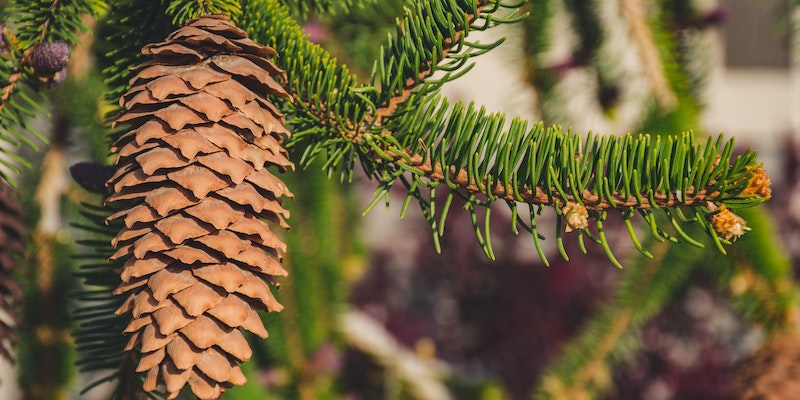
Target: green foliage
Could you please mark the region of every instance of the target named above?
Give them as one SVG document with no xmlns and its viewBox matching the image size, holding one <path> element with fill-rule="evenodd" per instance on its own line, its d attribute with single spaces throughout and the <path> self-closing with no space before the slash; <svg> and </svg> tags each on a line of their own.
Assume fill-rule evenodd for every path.
<svg viewBox="0 0 800 400">
<path fill-rule="evenodd" d="M 688 217 L 669 212 L 671 225 L 678 227 L 677 218 L 696 221 L 715 237 L 706 217 L 710 210 L 697 207 L 710 200 L 737 206 L 753 206 L 762 200 L 739 194 L 747 185 L 749 171 L 757 162 L 752 152 L 740 157 L 733 166 L 715 159 L 730 160 L 732 141 L 722 147 L 722 137 L 703 146 L 693 146 L 691 135 L 650 143 L 649 137 L 588 138 L 582 146 L 580 137 L 570 134 L 561 136 L 557 129 L 527 128 L 527 121 L 514 121 L 506 132 L 504 114 L 491 114 L 458 104 L 451 108 L 448 102 L 436 95 L 441 85 L 469 71 L 468 59 L 494 49 L 501 41 L 485 45 L 466 41 L 468 32 L 521 20 L 513 14 L 500 19 L 493 14 L 503 7 L 518 8 L 497 2 L 463 3 L 417 2 L 415 8 L 407 8 L 373 68 L 372 85 L 362 86 L 319 47 L 305 41 L 290 16 L 275 8 L 245 9 L 245 15 L 262 15 L 262 20 L 247 27 L 260 40 L 256 27 L 282 27 L 283 32 L 266 31 L 265 38 L 275 37 L 272 47 L 285 49 L 282 66 L 286 69 L 289 89 L 298 101 L 283 105 L 295 133 L 289 147 L 303 149 L 299 164 L 306 167 L 317 155 L 326 154 L 327 160 L 323 167 L 330 174 L 340 168 L 342 179 L 350 179 L 357 159 L 368 173 L 381 181 L 374 205 L 388 194 L 389 187 L 399 179 L 419 203 L 433 230 L 436 246 L 443 232 L 444 220 L 435 212 L 434 188 L 445 181 L 452 190 L 447 197 L 459 194 L 469 201 L 477 237 L 488 257 L 493 257 L 487 218 L 490 209 L 485 207 L 484 224 L 479 224 L 475 209 L 496 200 L 505 200 L 517 216 L 517 202 L 556 207 L 561 225 L 561 209 L 569 201 L 583 205 L 587 192 L 598 197 L 595 219 L 599 223 L 597 236 L 582 228 L 578 240 L 588 236 L 599 243 L 617 266 L 601 226 L 608 208 L 621 208 L 627 221 L 636 208 L 649 223 L 656 238 L 697 243 L 677 227 L 675 238 L 656 225 L 649 208 L 697 203 L 687 209 Z M 703 190 L 710 194 L 718 191 L 722 196 L 694 202 L 693 196 Z M 535 224 L 521 223 L 538 240 Z M 557 240 L 565 258 L 558 227 Z M 462 171 L 467 177 L 453 184 Z M 715 239 L 720 249 L 724 240 Z"/>
<path fill-rule="evenodd" d="M 114 112 L 110 112 L 109 116 L 113 117 L 119 97 L 130 88 L 128 69 L 144 61 L 145 57 L 141 53 L 141 48 L 147 44 L 163 40 L 176 26 L 172 23 L 172 19 L 165 13 L 160 0 L 145 0 L 133 2 L 122 0 L 111 0 L 109 4 L 109 12 L 99 27 L 96 46 L 100 55 L 99 63 L 108 88 L 107 99 L 110 104 L 114 105 Z"/>
<path fill-rule="evenodd" d="M 19 173 L 18 164 L 28 167 L 32 164 L 16 153 L 23 143 L 36 151 L 38 147 L 29 136 L 46 143 L 46 139 L 28 124 L 29 120 L 41 113 L 47 113 L 41 105 L 44 101 L 41 96 L 45 87 L 39 83 L 27 63 L 27 51 L 40 43 L 61 40 L 73 45 L 79 42 L 77 34 L 88 29 L 81 20 L 84 14 L 97 15 L 104 11 L 105 3 L 99 0 L 74 0 L 38 1 L 13 1 L 7 11 L 13 26 L 19 29 L 15 36 L 8 26 L 2 28 L 3 43 L 6 50 L 0 54 L 0 130 L 0 141 L 11 144 L 11 150 L 6 146 L 0 147 L 0 153 L 12 160 L 0 157 L 0 177 L 15 186 L 15 182 L 10 173 Z"/>
<path fill-rule="evenodd" d="M 175 26 L 180 26 L 190 19 L 200 17 L 204 15 L 219 14 L 226 15 L 235 18 L 241 13 L 239 1 L 235 0 L 182 0 L 180 1 L 172 1 L 166 9 L 165 14 L 173 17 L 172 22 Z"/>
<path fill-rule="evenodd" d="M 282 0 L 281 2 L 298 18 L 303 19 L 312 14 L 346 14 L 353 8 L 364 8 L 366 3 L 372 6 L 379 3 L 375 0 Z"/>
<path fill-rule="evenodd" d="M 415 133 L 397 137 L 365 136 L 366 141 L 391 167 L 374 174 L 382 181 L 374 206 L 397 180 L 401 180 L 413 196 L 419 200 L 436 236 L 441 236 L 447 207 L 437 219 L 433 200 L 436 187 L 443 182 L 449 190 L 447 204 L 455 193 L 464 197 L 476 221 L 475 208 L 499 200 L 505 200 L 516 217 L 519 203 L 554 206 L 558 215 L 556 236 L 563 256 L 567 258 L 560 241 L 564 206 L 573 202 L 590 209 L 598 227 L 597 238 L 584 228 L 579 229 L 579 241 L 583 242 L 584 234 L 602 245 L 610 259 L 618 265 L 610 251 L 601 225 L 609 210 L 618 209 L 626 222 L 638 211 L 648 223 L 654 236 L 659 240 L 685 241 L 697 245 L 679 226 L 678 220 L 698 222 L 720 247 L 725 241 L 717 237 L 706 218 L 710 211 L 706 203 L 713 202 L 748 208 L 765 200 L 742 192 L 747 186 L 750 169 L 756 164 L 755 153 L 747 152 L 730 165 L 717 159 L 730 160 L 734 142 L 723 143 L 722 135 L 697 146 L 691 134 L 666 138 L 638 135 L 594 137 L 590 134 L 585 140 L 571 132 L 563 133 L 559 127 L 544 128 L 542 124 L 535 124 L 529 129 L 527 121 L 513 120 L 506 131 L 503 114 L 487 114 L 484 110 L 458 103 L 451 110 L 446 101 L 435 99 L 425 106 L 399 112 L 396 126 L 389 125 L 393 131 Z M 653 211 L 663 207 L 677 236 L 666 234 L 653 217 Z M 490 257 L 492 253 L 488 230 L 475 225 L 477 237 Z M 531 209 L 528 216 L 532 224 L 519 223 L 539 240 L 534 220 L 537 214 Z M 691 206 L 684 211 L 672 208 L 681 205 Z M 631 239 L 641 249 L 631 228 Z"/>
<path fill-rule="evenodd" d="M 105 2 L 100 0 L 37 0 L 33 1 L 17 0 L 12 2 L 9 12 L 13 21 L 20 27 L 17 36 L 21 49 L 27 49 L 41 42 L 65 41 L 71 45 L 75 45 L 79 43 L 78 33 L 88 31 L 88 27 L 80 20 L 84 14 L 95 15 L 102 13 L 106 7 Z"/>
<path fill-rule="evenodd" d="M 106 224 L 106 218 L 112 213 L 103 206 L 87 202 L 82 205 L 82 221 L 74 223 L 74 227 L 83 231 L 87 238 L 75 241 L 85 249 L 77 257 L 80 263 L 76 277 L 82 280 L 83 287 L 73 296 L 79 305 L 72 311 L 72 317 L 77 324 L 74 334 L 79 360 L 76 364 L 82 372 L 98 372 L 106 374 L 91 382 L 82 390 L 83 394 L 106 382 L 116 382 L 112 394 L 112 399 L 136 398 L 141 391 L 142 377 L 134 372 L 138 360 L 124 351 L 129 339 L 120 333 L 128 326 L 129 318 L 114 313 L 124 303 L 125 297 L 116 295 L 114 291 L 119 284 L 119 273 L 126 258 L 109 261 L 109 257 L 116 252 L 111 241 L 121 227 L 122 222 L 116 221 Z"/>
</svg>

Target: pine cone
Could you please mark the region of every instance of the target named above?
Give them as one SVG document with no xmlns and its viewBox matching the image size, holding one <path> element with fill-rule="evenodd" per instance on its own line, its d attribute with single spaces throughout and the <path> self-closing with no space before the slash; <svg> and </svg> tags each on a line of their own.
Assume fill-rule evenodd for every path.
<svg viewBox="0 0 800 400">
<path fill-rule="evenodd" d="M 125 209 L 108 218 L 125 222 L 123 228 L 112 242 L 119 249 L 110 259 L 126 259 L 121 275 L 122 282 L 115 293 L 130 293 L 117 314 L 131 313 L 131 321 L 124 333 L 130 335 L 127 351 L 138 348 L 142 355 L 136 371 L 145 372 L 144 390 L 152 391 L 163 381 L 169 399 L 175 398 L 186 382 L 199 399 L 218 399 L 225 388 L 246 382 L 238 364 L 251 358 L 251 351 L 239 327 L 265 338 L 268 334 L 254 308 L 278 312 L 281 308 L 266 282 L 276 284 L 275 277 L 287 275 L 280 263 L 286 245 L 271 231 L 266 219 L 288 228 L 281 197 L 292 196 L 283 182 L 266 169 L 273 165 L 282 172 L 293 166 L 281 142 L 290 134 L 283 125 L 284 118 L 266 96 L 289 96 L 273 77 L 285 73 L 264 57 L 275 55 L 274 50 L 255 43 L 224 17 L 210 16 L 188 21 L 186 25 L 169 35 L 165 42 L 147 45 L 141 50 L 154 58 L 132 69 L 131 88 L 119 101 L 126 110 L 116 121 L 132 128 L 114 144 L 117 170 L 107 183 L 111 193 L 108 202 L 119 202 Z"/>
<path fill-rule="evenodd" d="M 15 197 L 16 191 L 4 182 L 0 182 L 0 308 L 2 315 L 0 319 L 0 357 L 12 362 L 13 343 L 16 337 L 15 325 L 19 322 L 16 307 L 22 292 L 20 284 L 14 275 L 23 268 L 15 257 L 25 253 L 24 234 L 24 229 L 22 221 L 22 210 Z"/>
<path fill-rule="evenodd" d="M 735 384 L 736 398 L 743 400 L 773 400 L 800 399 L 800 333 L 778 335 L 772 339 L 757 352 L 753 357 L 742 364 L 738 369 Z"/>
<path fill-rule="evenodd" d="M 30 61 L 34 70 L 37 75 L 51 75 L 65 68 L 71 55 L 68 43 L 61 41 L 49 42 L 39 44 L 34 47 L 30 55 Z"/>
</svg>

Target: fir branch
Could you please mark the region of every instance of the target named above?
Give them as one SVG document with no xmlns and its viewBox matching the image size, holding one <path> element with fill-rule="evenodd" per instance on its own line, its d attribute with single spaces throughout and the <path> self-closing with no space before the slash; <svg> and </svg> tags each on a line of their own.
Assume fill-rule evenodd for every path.
<svg viewBox="0 0 800 400">
<path fill-rule="evenodd" d="M 10 11 L 15 22 L 20 26 L 18 34 L 19 45 L 23 49 L 28 49 L 39 43 L 55 41 L 64 41 L 74 46 L 80 42 L 78 33 L 88 31 L 88 27 L 80 20 L 84 14 L 96 15 L 104 10 L 106 6 L 104 1 L 96 0 L 54 0 L 49 2 L 43 1 L 29 1 L 17 0 L 12 3 Z"/>
<path fill-rule="evenodd" d="M 401 180 L 409 191 L 409 196 L 417 199 L 432 226 L 437 247 L 445 216 L 437 216 L 433 200 L 423 195 L 423 186 L 433 198 L 436 185 L 444 183 L 469 201 L 478 238 L 488 256 L 492 254 L 488 231 L 478 227 L 474 207 L 504 199 L 516 211 L 516 202 L 555 207 L 560 225 L 586 233 L 584 213 L 591 212 L 599 232 L 596 240 L 617 266 L 601 227 L 607 210 L 619 209 L 627 224 L 635 209 L 648 221 L 653 234 L 658 240 L 684 241 L 701 246 L 680 228 L 679 218 L 697 222 L 712 236 L 718 248 L 743 231 L 714 233 L 719 227 L 708 220 L 710 214 L 721 212 L 717 203 L 737 207 L 753 206 L 766 198 L 743 193 L 756 166 L 755 154 L 747 153 L 729 165 L 732 141 L 722 146 L 722 138 L 694 147 L 692 136 L 650 140 L 649 135 L 587 139 L 582 147 L 580 137 L 539 126 L 526 132 L 527 121 L 514 121 L 510 131 L 503 131 L 505 115 L 492 115 L 456 104 L 451 110 L 447 102 L 435 95 L 440 85 L 464 72 L 467 59 L 499 44 L 482 47 L 465 41 L 470 30 L 518 20 L 512 16 L 504 21 L 493 15 L 501 6 L 500 2 L 484 1 L 473 3 L 426 1 L 407 11 L 374 67 L 371 86 L 361 86 L 324 51 L 309 43 L 285 9 L 274 4 L 255 6 L 244 14 L 264 16 L 247 27 L 258 40 L 273 38 L 269 45 L 283 50 L 289 90 L 294 101 L 282 105 L 296 131 L 288 147 L 303 150 L 299 165 L 306 166 L 320 154 L 328 154 L 323 168 L 330 173 L 340 167 L 343 179 L 350 179 L 357 156 L 365 170 L 382 182 L 377 196 L 382 198 L 393 183 Z M 668 234 L 654 222 L 652 211 L 663 207 L 676 236 Z M 566 214 L 564 208 L 573 203 L 580 206 L 578 214 Z M 689 216 L 667 209 L 686 206 Z M 437 70 L 448 71 L 442 78 L 432 79 Z M 634 244 L 639 244 L 632 229 L 628 229 Z M 558 229 L 557 240 L 564 253 Z M 410 171 L 411 180 L 402 176 Z"/>
<path fill-rule="evenodd" d="M 580 203 L 589 211 L 600 211 L 612 208 L 626 209 L 632 208 L 645 210 L 683 206 L 704 205 L 722 195 L 711 183 L 705 189 L 697 190 L 690 185 L 681 200 L 676 194 L 656 193 L 652 195 L 652 204 L 649 197 L 638 198 L 633 195 L 626 195 L 620 192 L 615 192 L 609 197 L 604 197 L 584 188 L 579 197 L 568 193 L 562 197 L 562 193 L 553 188 L 545 188 L 538 186 L 532 189 L 526 186 L 515 188 L 509 184 L 491 186 L 492 177 L 485 177 L 481 179 L 470 177 L 466 169 L 460 169 L 454 166 L 448 166 L 446 175 L 440 163 L 431 164 L 430 158 L 407 151 L 397 154 L 390 150 L 385 152 L 391 159 L 391 164 L 400 164 L 416 169 L 432 181 L 444 182 L 446 181 L 466 193 L 483 194 L 494 199 L 523 202 L 534 205 L 543 205 L 562 207 L 569 203 Z M 383 162 L 383 158 L 378 158 L 377 162 Z"/>
<path fill-rule="evenodd" d="M 128 68 L 137 65 L 143 61 L 145 57 L 140 50 L 147 44 L 162 40 L 176 27 L 165 13 L 161 0 L 139 0 L 135 2 L 124 0 L 110 0 L 107 16 L 101 23 L 98 29 L 97 40 L 97 46 L 103 56 L 99 60 L 99 66 L 103 73 L 108 90 L 105 96 L 110 108 L 106 113 L 108 117 L 114 117 L 119 110 L 118 101 L 121 95 L 130 88 Z M 141 27 L 150 27 L 150 29 L 141 29 Z"/>
<path fill-rule="evenodd" d="M 420 26 L 427 17 L 426 10 L 430 10 L 430 4 L 417 3 L 416 14 L 407 8 L 403 26 L 398 24 L 396 35 L 396 40 L 390 37 L 388 46 L 381 52 L 386 54 L 383 60 L 376 62 L 372 79 L 373 83 L 380 78 L 381 93 L 387 93 L 392 96 L 380 102 L 382 106 L 376 109 L 374 115 L 375 123 L 380 124 L 383 117 L 393 114 L 401 103 L 408 99 L 414 89 L 437 70 L 436 65 L 445 59 L 457 45 L 460 49 L 464 37 L 468 34 L 468 30 L 487 6 L 489 1 L 484 0 L 477 2 L 473 9 L 462 10 L 461 15 L 455 14 L 454 21 L 446 23 L 450 35 L 441 37 L 428 58 L 423 58 L 421 65 L 407 65 L 414 70 L 405 70 L 402 61 L 397 62 L 397 55 L 402 54 L 407 50 L 402 47 L 407 43 L 416 44 L 413 38 L 404 41 L 405 35 L 412 35 L 413 27 Z M 378 64 L 382 61 L 381 69 L 380 77 L 378 75 Z M 395 77 L 402 73 L 402 79 L 398 81 Z M 390 66 L 395 66 L 396 70 L 392 70 Z M 393 86 L 393 82 L 399 82 Z"/>
<path fill-rule="evenodd" d="M 46 144 L 48 140 L 38 132 L 27 125 L 26 121 L 41 112 L 46 113 L 45 109 L 40 105 L 43 101 L 41 97 L 45 88 L 44 82 L 49 82 L 52 76 L 41 76 L 31 69 L 30 54 L 35 46 L 48 41 L 64 41 L 72 46 L 79 43 L 78 32 L 89 30 L 81 20 L 84 15 L 96 15 L 104 10 L 104 3 L 99 0 L 56 0 L 49 2 L 13 1 L 9 9 L 11 19 L 20 30 L 16 36 L 4 26 L 2 30 L 2 36 L 4 53 L 0 62 L 0 86 L 2 90 L 0 97 L 0 138 L 18 147 L 23 143 L 35 150 L 39 147 L 28 138 L 26 132 Z M 12 152 L 4 149 L 0 150 L 22 165 L 29 166 L 28 162 Z M 0 160 L 0 164 L 15 172 L 20 172 L 16 165 L 4 160 Z M 0 177 L 14 184 L 13 180 L 4 169 L 0 169 Z M 16 126 L 20 126 L 26 133 L 21 133 L 16 131 Z"/>
<path fill-rule="evenodd" d="M 754 153 L 748 151 L 731 163 L 732 141 L 724 143 L 722 135 L 695 146 L 692 134 L 664 138 L 638 135 L 596 137 L 589 134 L 585 140 L 571 132 L 562 133 L 559 127 L 544 128 L 540 122 L 529 129 L 527 121 L 515 120 L 505 129 L 505 115 L 487 114 L 471 105 L 466 107 L 458 103 L 451 108 L 445 100 L 433 99 L 413 109 L 405 108 L 384 127 L 389 131 L 404 133 L 395 137 L 387 134 L 363 136 L 363 145 L 372 152 L 371 163 L 364 163 L 366 170 L 382 183 L 377 197 L 384 196 L 390 186 L 399 181 L 409 189 L 409 196 L 418 199 L 438 240 L 446 213 L 437 218 L 432 198 L 438 185 L 465 198 L 470 206 L 483 206 L 499 200 L 505 200 L 514 211 L 519 203 L 554 207 L 558 217 L 557 225 L 586 235 L 588 219 L 593 219 L 598 229 L 596 240 L 618 267 L 602 231 L 602 224 L 608 210 L 618 210 L 627 224 L 637 210 L 649 224 L 653 235 L 660 240 L 683 241 L 703 246 L 680 229 L 681 222 L 697 222 L 714 239 L 716 246 L 724 252 L 722 244 L 743 232 L 743 224 L 736 226 L 709 220 L 711 214 L 724 212 L 719 204 L 735 207 L 747 207 L 761 203 L 769 197 L 769 192 L 749 188 L 764 175 L 758 167 Z M 654 220 L 653 211 L 663 209 L 677 236 L 668 235 Z M 476 226 L 476 233 L 487 255 L 492 256 L 488 230 L 481 232 Z M 557 228 L 556 236 L 563 256 L 567 257 L 561 245 L 561 228 Z M 421 194 L 419 187 L 429 187 L 430 199 Z M 634 244 L 639 243 L 633 232 L 629 229 Z M 683 206 L 689 217 L 680 210 L 670 211 Z M 533 225 L 522 225 L 530 232 Z M 730 226 L 738 230 L 726 232 Z M 401 178 L 408 173 L 411 179 Z"/>
<path fill-rule="evenodd" d="M 395 35 L 389 37 L 389 43 L 381 49 L 382 59 L 376 61 L 371 80 L 380 93 L 376 102 L 378 106 L 368 121 L 380 126 L 383 118 L 394 113 L 399 104 L 409 99 L 412 91 L 417 91 L 420 97 L 424 94 L 434 94 L 443 84 L 465 74 L 472 66 L 467 64 L 469 58 L 486 52 L 500 45 L 505 39 L 486 45 L 468 42 L 466 38 L 471 30 L 481 30 L 507 23 L 514 23 L 526 18 L 528 14 L 516 15 L 517 9 L 523 4 L 507 5 L 495 0 L 482 0 L 475 2 L 453 2 L 427 1 L 415 2 L 415 9 L 406 8 L 404 16 L 398 23 Z M 502 8 L 514 9 L 511 14 L 502 18 L 492 16 Z M 432 81 L 428 79 L 438 71 L 446 71 L 445 75 Z M 475 25 L 480 20 L 485 22 L 481 25 Z"/>
<path fill-rule="evenodd" d="M 486 29 L 500 24 L 516 22 L 522 17 L 511 15 L 505 19 L 491 16 L 503 7 L 515 8 L 520 5 L 505 5 L 495 0 L 472 2 L 446 2 L 429 0 L 415 3 L 415 9 L 407 8 L 404 17 L 398 21 L 397 33 L 381 51 L 381 59 L 376 61 L 371 85 L 361 86 L 348 70 L 338 64 L 327 52 L 309 42 L 285 7 L 280 6 L 274 0 L 256 4 L 243 4 L 243 14 L 258 16 L 240 23 L 255 40 L 282 51 L 279 63 L 287 72 L 287 89 L 292 95 L 295 101 L 282 107 L 285 113 L 295 116 L 288 122 L 294 127 L 294 135 L 288 147 L 303 148 L 300 165 L 307 166 L 317 155 L 325 153 L 329 156 L 326 168 L 330 172 L 340 167 L 345 171 L 352 170 L 355 160 L 356 146 L 364 132 L 380 132 L 383 119 L 394 112 L 401 103 L 414 91 L 421 97 L 435 92 L 443 83 L 456 78 L 468 69 L 465 65 L 469 57 L 484 53 L 497 46 L 500 42 L 487 45 L 467 42 L 465 38 L 470 29 L 475 30 Z M 433 80 L 429 79 L 438 70 L 448 71 L 443 77 Z"/>
</svg>

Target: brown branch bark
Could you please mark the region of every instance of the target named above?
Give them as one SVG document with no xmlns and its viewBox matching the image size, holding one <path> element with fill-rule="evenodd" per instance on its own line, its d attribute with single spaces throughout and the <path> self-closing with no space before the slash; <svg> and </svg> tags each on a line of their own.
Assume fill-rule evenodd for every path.
<svg viewBox="0 0 800 400">
<path fill-rule="evenodd" d="M 562 206 L 569 202 L 578 202 L 577 198 L 569 193 L 565 199 L 558 191 L 537 187 L 533 188 L 526 186 L 516 189 L 508 185 L 497 185 L 489 187 L 490 178 L 484 177 L 479 181 L 473 177 L 469 177 L 467 171 L 454 166 L 443 166 L 439 163 L 431 163 L 431 159 L 406 151 L 402 155 L 389 151 L 385 152 L 394 158 L 390 163 L 404 163 L 422 171 L 426 177 L 434 181 L 444 182 L 446 178 L 465 192 L 476 194 L 489 194 L 505 200 L 518 201 L 520 197 L 524 203 L 540 205 Z M 625 196 L 620 193 L 613 193 L 614 205 L 606 199 L 601 200 L 599 196 L 588 190 L 584 190 L 581 194 L 580 200 L 587 210 L 598 211 L 614 208 L 622 208 L 651 209 L 657 207 L 674 207 L 684 205 L 706 204 L 709 200 L 719 195 L 719 192 L 709 192 L 708 187 L 700 190 L 690 187 L 684 195 L 684 201 L 678 200 L 674 194 L 668 198 L 666 193 L 657 193 L 653 195 L 653 205 L 645 195 L 640 203 L 635 196 Z M 377 163 L 387 163 L 384 159 L 376 158 Z"/>
<path fill-rule="evenodd" d="M 5 108 L 10 97 L 16 87 L 16 85 L 22 76 L 24 74 L 19 70 L 15 70 L 9 77 L 8 83 L 2 90 L 2 95 L 0 98 L 0 111 Z"/>
</svg>

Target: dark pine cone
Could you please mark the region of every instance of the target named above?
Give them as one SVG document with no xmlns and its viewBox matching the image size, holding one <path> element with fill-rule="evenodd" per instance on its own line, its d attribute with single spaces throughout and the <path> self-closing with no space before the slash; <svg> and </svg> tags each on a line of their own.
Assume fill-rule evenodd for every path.
<svg viewBox="0 0 800 400">
<path fill-rule="evenodd" d="M 31 63 L 37 75 L 46 75 L 53 74 L 63 69 L 67 64 L 70 57 L 70 50 L 68 44 L 62 41 L 42 43 L 34 47 L 30 57 Z"/>
</svg>

